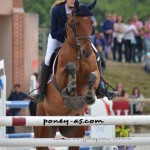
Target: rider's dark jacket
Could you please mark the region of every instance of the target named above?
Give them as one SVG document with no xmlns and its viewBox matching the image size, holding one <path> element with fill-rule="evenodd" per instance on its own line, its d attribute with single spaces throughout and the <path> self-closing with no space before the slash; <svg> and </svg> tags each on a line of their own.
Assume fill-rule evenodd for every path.
<svg viewBox="0 0 150 150">
<path fill-rule="evenodd" d="M 55 6 L 52 8 L 51 17 L 51 35 L 53 39 L 57 39 L 59 41 L 63 43 L 65 39 L 66 35 L 66 29 L 65 25 L 67 21 L 67 16 L 65 8 L 65 2 L 57 6 Z"/>
</svg>

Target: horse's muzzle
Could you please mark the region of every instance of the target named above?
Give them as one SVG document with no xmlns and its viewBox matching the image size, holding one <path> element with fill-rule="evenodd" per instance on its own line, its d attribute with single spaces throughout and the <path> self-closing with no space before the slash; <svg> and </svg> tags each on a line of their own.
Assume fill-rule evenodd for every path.
<svg viewBox="0 0 150 150">
<path fill-rule="evenodd" d="M 92 54 L 92 49 L 91 51 L 87 51 L 83 49 L 82 51 L 81 49 L 81 55 L 86 59 L 88 59 L 91 54 Z"/>
</svg>

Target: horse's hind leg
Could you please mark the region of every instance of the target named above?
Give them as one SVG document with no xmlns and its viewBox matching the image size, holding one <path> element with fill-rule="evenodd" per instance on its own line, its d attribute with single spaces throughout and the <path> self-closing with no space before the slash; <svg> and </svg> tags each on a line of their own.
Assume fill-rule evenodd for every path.
<svg viewBox="0 0 150 150">
<path fill-rule="evenodd" d="M 35 138 L 54 138 L 56 134 L 56 131 L 57 127 L 34 127 Z M 36 147 L 36 150 L 48 150 L 48 147 Z"/>
<path fill-rule="evenodd" d="M 88 90 L 87 96 L 85 97 L 85 101 L 88 105 L 92 105 L 95 101 L 95 98 L 92 92 L 93 91 L 93 87 L 96 81 L 96 79 L 97 79 L 95 74 L 94 73 L 90 73 L 87 78 Z"/>
<path fill-rule="evenodd" d="M 37 138 L 54 138 L 56 134 L 57 127 L 51 127 L 43 126 L 45 127 L 39 126 L 35 127 L 34 128 L 34 137 Z M 46 116 L 45 109 L 44 111 L 43 103 L 39 103 L 37 106 L 36 116 Z M 48 150 L 48 147 L 36 147 L 36 150 Z"/>
</svg>

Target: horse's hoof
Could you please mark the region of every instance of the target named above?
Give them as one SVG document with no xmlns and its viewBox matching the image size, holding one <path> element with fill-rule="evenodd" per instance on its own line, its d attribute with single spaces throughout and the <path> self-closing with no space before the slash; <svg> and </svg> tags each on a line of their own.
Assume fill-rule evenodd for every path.
<svg viewBox="0 0 150 150">
<path fill-rule="evenodd" d="M 87 78 L 87 82 L 90 87 L 93 86 L 97 78 L 96 78 L 95 74 L 91 73 L 89 73 Z"/>
<path fill-rule="evenodd" d="M 77 70 L 75 64 L 73 62 L 69 62 L 67 65 L 67 69 L 70 75 L 73 77 L 75 76 Z"/>
<path fill-rule="evenodd" d="M 90 96 L 86 96 L 85 99 L 85 103 L 89 105 L 91 105 L 95 103 L 95 98 Z"/>
</svg>

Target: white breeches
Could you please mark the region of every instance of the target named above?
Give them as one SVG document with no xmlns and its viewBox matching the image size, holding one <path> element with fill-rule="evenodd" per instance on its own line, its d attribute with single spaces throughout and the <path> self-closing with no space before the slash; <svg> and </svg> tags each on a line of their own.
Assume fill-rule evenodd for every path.
<svg viewBox="0 0 150 150">
<path fill-rule="evenodd" d="M 62 46 L 62 43 L 58 41 L 57 40 L 52 38 L 50 33 L 48 37 L 47 47 L 45 59 L 45 63 L 48 67 L 49 65 L 52 54 L 56 48 L 58 48 Z"/>
</svg>

